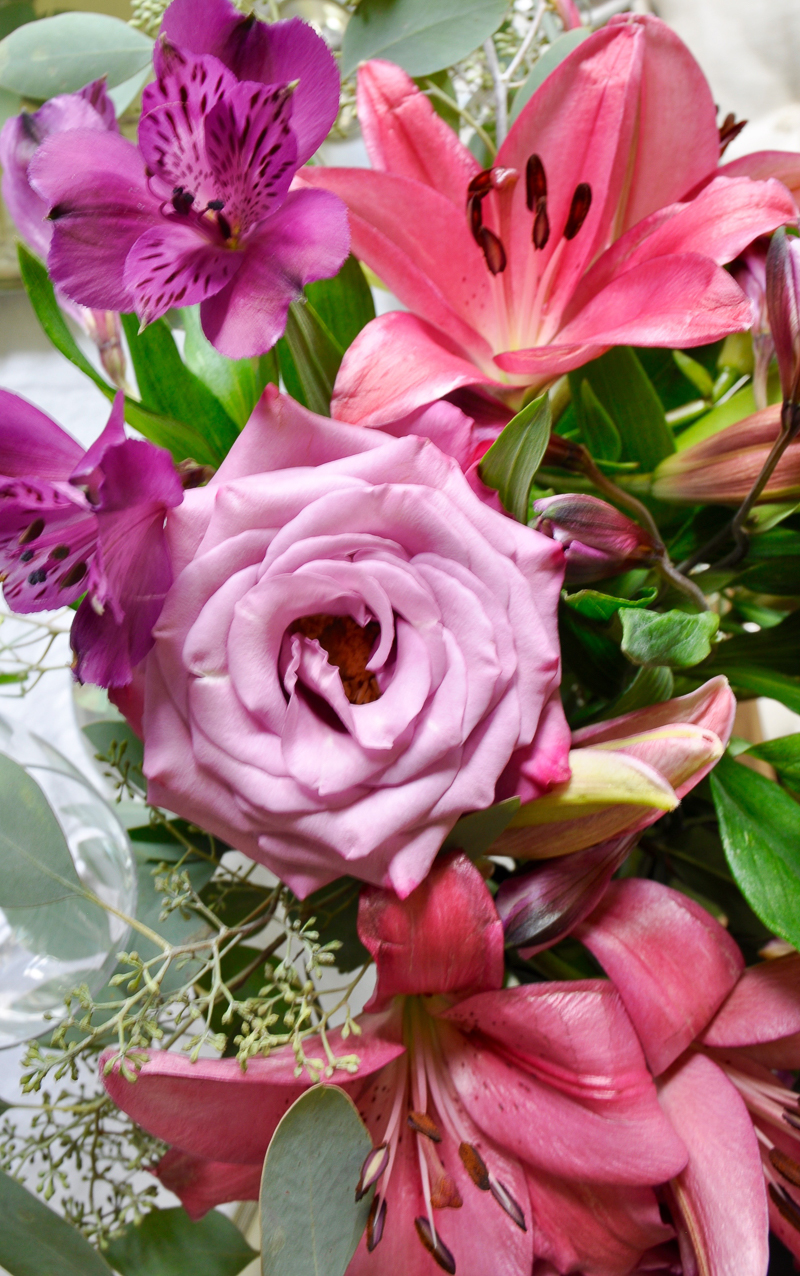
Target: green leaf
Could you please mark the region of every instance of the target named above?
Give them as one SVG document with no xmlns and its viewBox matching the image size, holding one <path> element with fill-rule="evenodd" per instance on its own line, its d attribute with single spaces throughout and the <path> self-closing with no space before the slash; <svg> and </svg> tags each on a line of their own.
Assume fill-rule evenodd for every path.
<svg viewBox="0 0 800 1276">
<path fill-rule="evenodd" d="M 774 932 L 796 947 L 800 947 L 800 806 L 774 782 L 725 756 L 711 774 L 711 787 L 727 859 L 736 882 L 757 916 Z"/>
<path fill-rule="evenodd" d="M 0 1266 L 11 1276 L 111 1276 L 111 1268 L 79 1232 L 8 1175 L 0 1171 Z"/>
<path fill-rule="evenodd" d="M 221 464 L 238 435 L 237 426 L 211 391 L 182 361 L 170 328 L 165 319 L 157 319 L 140 332 L 138 316 L 124 313 L 121 319 L 133 363 L 143 408 L 184 423 L 201 443 L 201 450 L 212 455 L 212 463 Z"/>
<path fill-rule="evenodd" d="M 794 612 L 780 624 L 753 634 L 747 633 L 730 638 L 716 647 L 708 666 L 713 666 L 713 673 L 744 670 L 753 668 L 800 678 L 800 612 Z"/>
<path fill-rule="evenodd" d="M 68 12 L 20 26 L 0 42 L 0 87 L 14 91 L 34 100 L 42 101 L 59 94 L 75 92 L 89 82 L 105 76 L 110 87 L 121 84 L 148 66 L 152 58 L 153 40 L 121 20 L 102 13 Z"/>
<path fill-rule="evenodd" d="M 712 640 L 719 626 L 719 616 L 711 611 L 691 614 L 676 610 L 660 613 L 627 609 L 620 613 L 623 636 L 620 648 L 632 663 L 642 666 L 666 666 L 672 668 L 690 667 L 697 664 L 709 655 Z"/>
<path fill-rule="evenodd" d="M 117 392 L 115 388 L 107 383 L 86 358 L 74 339 L 56 299 L 54 289 L 43 264 L 24 245 L 18 244 L 18 254 L 22 279 L 37 318 L 44 331 L 56 349 L 93 381 L 108 399 L 112 400 Z M 214 464 L 218 462 L 213 451 L 193 427 L 150 411 L 126 396 L 125 403 L 125 417 L 129 424 L 152 442 L 168 449 L 178 461 L 191 456 L 201 464 Z"/>
<path fill-rule="evenodd" d="M 33 907 L 81 893 L 83 889 L 74 866 L 65 837 L 51 808 L 41 789 L 22 767 L 5 755 L 0 754 L 0 882 L 0 907 Z"/>
<path fill-rule="evenodd" d="M 292 303 L 288 313 L 285 334 L 278 344 L 280 368 L 288 392 L 316 414 L 330 416 L 330 404 L 337 372 L 343 356 L 343 350 L 310 304 Z"/>
<path fill-rule="evenodd" d="M 655 704 L 662 703 L 672 698 L 674 694 L 674 677 L 670 668 L 662 666 L 652 666 L 638 669 L 632 681 L 620 696 L 609 702 L 598 716 L 598 720 L 607 720 Z"/>
<path fill-rule="evenodd" d="M 581 27 L 565 32 L 549 45 L 537 61 L 526 79 L 516 92 L 509 114 L 509 124 L 513 124 L 520 112 L 543 82 L 560 63 L 584 40 L 592 34 L 590 28 Z"/>
<path fill-rule="evenodd" d="M 507 425 L 483 457 L 479 469 L 481 479 L 487 486 L 496 490 L 505 509 L 520 522 L 527 523 L 530 492 L 534 477 L 544 455 L 550 437 L 551 411 L 549 396 L 544 394 L 523 408 Z"/>
<path fill-rule="evenodd" d="M 375 309 L 371 290 L 358 260 L 351 254 L 335 277 L 317 281 L 306 286 L 305 294 L 315 313 L 344 353 L 368 322 L 375 318 Z"/>
<path fill-rule="evenodd" d="M 262 1178 L 260 1198 L 263 1276 L 344 1276 L 365 1227 L 373 1193 L 368 1192 L 358 1204 L 353 1200 L 361 1169 L 373 1143 L 352 1101 L 342 1090 L 329 1084 L 312 1087 L 293 1104 L 280 1121 L 267 1151 Z"/>
<path fill-rule="evenodd" d="M 470 813 L 460 818 L 443 843 L 443 849 L 456 848 L 461 850 L 470 857 L 474 858 L 484 855 L 509 824 L 519 808 L 521 800 L 517 797 L 512 797 L 483 810 Z"/>
<path fill-rule="evenodd" d="M 633 600 L 622 597 L 605 594 L 593 589 L 583 589 L 572 594 L 566 593 L 563 597 L 564 603 L 589 619 L 607 624 L 622 608 L 647 608 L 655 599 L 658 592 L 657 587 L 650 587 L 644 591 L 644 595 L 640 599 Z"/>
<path fill-rule="evenodd" d="M 129 1227 L 123 1235 L 111 1243 L 106 1252 L 110 1262 L 121 1276 L 205 1276 L 235 1276 L 257 1257 L 235 1225 L 221 1212 L 212 1210 L 198 1221 L 192 1221 L 182 1208 L 150 1211 L 137 1225 Z"/>
<path fill-rule="evenodd" d="M 581 431 L 589 451 L 596 460 L 618 462 L 621 455 L 622 443 L 618 430 L 595 394 L 588 380 L 582 380 L 580 389 L 582 402 L 581 421 Z"/>
<path fill-rule="evenodd" d="M 752 746 L 746 750 L 748 755 L 770 763 L 781 778 L 793 788 L 800 787 L 800 733 L 789 735 Z"/>
<path fill-rule="evenodd" d="M 182 317 L 186 340 L 183 353 L 186 366 L 208 389 L 222 405 L 228 415 L 240 429 L 245 425 L 268 381 L 278 384 L 277 355 L 272 351 L 262 357 L 233 360 L 221 355 L 204 335 L 200 322 L 199 305 L 182 310 Z"/>
<path fill-rule="evenodd" d="M 429 0 L 362 0 L 346 28 L 342 52 L 342 75 L 349 76 L 359 63 L 374 58 L 386 59 L 400 66 L 412 77 L 424 76 L 453 65 L 477 48 L 499 28 L 508 10 L 508 0 L 438 0 L 432 5 Z"/>
<path fill-rule="evenodd" d="M 673 350 L 672 355 L 676 364 L 685 377 L 691 382 L 704 399 L 710 400 L 714 392 L 714 381 L 711 375 L 704 366 L 681 350 Z"/>
<path fill-rule="evenodd" d="M 605 700 L 620 693 L 630 675 L 630 666 L 620 651 L 618 643 L 611 638 L 605 626 L 584 617 L 579 612 L 564 604 L 563 599 L 559 608 L 559 634 L 565 663 L 577 675 L 582 686 Z"/>
<path fill-rule="evenodd" d="M 636 355 L 630 347 L 616 347 L 569 375 L 578 422 L 584 437 L 587 426 L 580 386 L 583 379 L 588 380 L 592 390 L 614 424 L 622 441 L 622 460 L 638 462 L 645 473 L 653 470 L 660 461 L 676 449 L 660 400 Z"/>
</svg>

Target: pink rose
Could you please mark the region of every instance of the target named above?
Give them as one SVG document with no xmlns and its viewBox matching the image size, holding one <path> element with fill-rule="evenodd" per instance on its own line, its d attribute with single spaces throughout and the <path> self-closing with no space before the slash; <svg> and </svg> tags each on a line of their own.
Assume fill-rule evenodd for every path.
<svg viewBox="0 0 800 1276">
<path fill-rule="evenodd" d="M 346 872 L 406 895 L 424 878 L 448 831 L 463 812 L 492 804 L 498 779 L 511 758 L 540 789 L 566 778 L 569 735 L 557 695 L 560 670 L 555 611 L 563 574 L 563 553 L 554 541 L 488 508 L 474 495 L 456 462 L 420 436 L 399 438 L 314 416 L 270 387 L 212 483 L 190 492 L 168 519 L 167 530 L 175 574 L 146 664 L 144 737 L 150 800 L 191 819 L 270 867 L 301 896 Z"/>
</svg>

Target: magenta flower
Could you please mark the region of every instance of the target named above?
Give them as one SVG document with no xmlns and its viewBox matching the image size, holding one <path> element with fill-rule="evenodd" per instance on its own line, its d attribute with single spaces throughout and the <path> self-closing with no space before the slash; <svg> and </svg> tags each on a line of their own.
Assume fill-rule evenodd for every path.
<svg viewBox="0 0 800 1276">
<path fill-rule="evenodd" d="M 742 971 L 744 962 L 735 942 L 706 911 L 681 894 L 652 882 L 632 879 L 615 883 L 577 934 L 606 969 L 621 995 L 658 1083 L 661 1105 L 690 1151 L 687 1165 L 672 1182 L 669 1198 L 681 1245 L 684 1272 L 699 1271 L 714 1276 L 762 1276 L 767 1269 L 767 1224 L 800 1259 L 800 1108 L 797 1095 L 785 1082 L 785 1071 L 800 1068 L 800 958 L 795 954 Z"/>
<path fill-rule="evenodd" d="M 361 1036 L 346 1043 L 361 1059 L 355 1076 L 326 1072 L 355 1099 L 375 1145 L 363 1168 L 363 1187 L 376 1186 L 367 1231 L 348 1269 L 348 1276 L 376 1276 L 384 1272 L 428 1276 L 438 1268 L 464 1276 L 483 1276 L 490 1271 L 529 1276 L 536 1264 L 598 1276 L 624 1276 L 645 1251 L 671 1238 L 659 1215 L 652 1186 L 680 1173 L 687 1155 L 661 1111 L 638 1043 L 612 984 L 604 980 L 534 984 L 503 990 L 503 933 L 489 893 L 477 870 L 464 856 L 451 854 L 438 862 L 425 882 L 403 903 L 391 892 L 367 888 L 361 895 L 358 932 L 377 962 L 377 991 L 359 1021 Z M 144 1127 L 175 1146 L 159 1172 L 195 1217 L 217 1202 L 257 1196 L 262 1161 L 279 1118 L 310 1082 L 295 1075 L 296 1055 L 288 1047 L 249 1062 L 245 1073 L 235 1059 L 188 1061 L 184 1056 L 150 1051 L 134 1085 L 126 1081 L 107 1052 L 105 1084 L 116 1103 Z M 334 1054 L 345 1053 L 338 1032 L 329 1038 Z"/>
<path fill-rule="evenodd" d="M 147 661 L 144 713 L 145 767 L 151 799 L 217 833 L 304 894 L 346 872 L 407 895 L 425 875 L 449 830 L 464 811 L 491 805 L 499 777 L 514 753 L 536 793 L 567 777 L 568 730 L 558 695 L 560 668 L 556 615 L 563 568 L 563 552 L 552 540 L 481 504 L 454 460 L 414 434 L 398 439 L 316 416 L 270 387 L 209 486 L 193 491 L 166 523 L 176 578 L 156 628 L 156 646 Z"/>
<path fill-rule="evenodd" d="M 288 189 L 296 172 L 325 138 L 338 110 L 338 77 L 333 59 L 318 36 L 298 19 L 268 26 L 242 17 L 227 0 L 205 0 L 199 5 L 176 0 L 167 13 L 154 58 L 157 81 L 144 89 L 138 148 L 117 134 L 88 135 L 77 127 L 45 141 L 30 164 L 31 183 L 48 205 L 54 229 L 48 264 L 53 279 L 71 299 L 95 308 L 137 312 L 145 325 L 175 307 L 200 303 L 203 331 L 221 352 L 236 359 L 269 350 L 284 330 L 289 303 L 300 296 L 305 283 L 336 274 L 349 250 L 347 214 L 339 199 L 325 192 Z"/>
<path fill-rule="evenodd" d="M 102 79 L 89 84 L 77 93 L 53 97 L 34 113 L 25 112 L 7 120 L 0 131 L 0 166 L 2 170 L 2 195 L 20 237 L 42 259 L 46 259 L 52 236 L 52 226 L 47 219 L 48 206 L 32 187 L 29 178 L 29 167 L 39 147 L 49 136 L 77 128 L 83 130 L 117 132 L 116 115 Z M 96 344 L 104 367 L 114 383 L 122 388 L 125 368 L 119 317 L 112 311 L 86 309 L 61 297 L 60 303 L 84 329 Z"/>
<path fill-rule="evenodd" d="M 720 143 L 712 95 L 699 67 L 681 41 L 657 18 L 624 16 L 582 42 L 545 81 L 517 118 L 490 171 L 484 171 L 401 69 L 384 62 L 369 62 L 359 73 L 359 114 L 373 169 L 306 169 L 303 182 L 338 193 L 350 208 L 353 248 L 409 309 L 381 316 L 366 327 L 347 352 L 337 379 L 332 412 L 343 420 L 371 425 L 390 421 L 462 387 L 480 387 L 517 408 L 526 389 L 544 384 L 616 345 L 698 345 L 751 325 L 751 305 L 723 267 L 759 235 L 797 216 L 792 197 L 780 183 L 716 177 Z"/>
<path fill-rule="evenodd" d="M 183 500 L 182 484 L 168 453 L 148 442 L 125 439 L 122 395 L 117 396 L 104 432 L 87 452 L 47 416 L 18 396 L 0 390 L 0 572 L 7 604 L 22 613 L 63 607 L 85 596 L 78 609 L 71 630 L 76 678 L 108 687 L 129 684 L 133 668 L 153 645 L 152 631 L 173 576 L 163 528 L 166 511 Z"/>
</svg>

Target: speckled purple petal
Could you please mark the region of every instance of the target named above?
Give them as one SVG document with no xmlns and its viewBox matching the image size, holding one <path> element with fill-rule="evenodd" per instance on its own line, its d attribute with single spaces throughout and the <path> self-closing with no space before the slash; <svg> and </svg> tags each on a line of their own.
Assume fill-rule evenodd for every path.
<svg viewBox="0 0 800 1276">
<path fill-rule="evenodd" d="M 297 167 L 297 144 L 291 129 L 293 97 L 291 92 L 282 87 L 243 82 L 227 93 L 208 114 L 205 125 L 205 145 L 217 197 L 223 201 L 224 217 L 235 233 L 244 234 L 276 209 L 285 197 Z"/>
<path fill-rule="evenodd" d="M 13 610 L 26 613 L 58 608 L 76 601 L 86 589 L 90 563 L 96 548 L 97 519 L 82 494 L 66 485 L 18 479 L 0 484 L 0 576 L 4 581 L 3 589 L 5 600 Z"/>
<path fill-rule="evenodd" d="M 243 264 L 244 255 L 220 243 L 214 243 L 195 224 L 165 218 L 159 224 L 141 236 L 131 249 L 125 265 L 124 277 L 126 286 L 134 300 L 136 312 L 144 324 L 154 321 L 175 306 L 196 304 L 217 293 L 229 283 Z"/>
</svg>

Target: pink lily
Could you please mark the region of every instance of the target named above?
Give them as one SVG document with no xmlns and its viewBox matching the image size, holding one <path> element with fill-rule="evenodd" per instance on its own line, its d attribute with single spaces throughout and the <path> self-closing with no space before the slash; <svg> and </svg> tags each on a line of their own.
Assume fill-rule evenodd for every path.
<svg viewBox="0 0 800 1276">
<path fill-rule="evenodd" d="M 620 344 L 692 346 L 750 326 L 752 305 L 722 267 L 759 236 L 796 217 L 795 204 L 780 183 L 716 177 L 720 142 L 711 92 L 695 60 L 676 36 L 656 18 L 624 16 L 582 42 L 545 81 L 523 109 L 496 156 L 494 167 L 485 173 L 402 70 L 385 62 L 368 62 L 359 73 L 359 115 L 373 169 L 305 169 L 302 181 L 338 193 L 350 210 L 353 248 L 408 308 L 382 316 L 368 324 L 346 354 L 336 384 L 332 411 L 343 420 L 373 426 L 402 416 L 435 399 L 475 385 L 515 409 L 526 392 Z"/>
<path fill-rule="evenodd" d="M 375 1144 L 362 1173 L 362 1188 L 376 1187 L 367 1231 L 348 1269 L 348 1276 L 375 1276 L 386 1271 L 431 1276 L 437 1266 L 460 1276 L 483 1276 L 490 1270 L 509 1276 L 529 1276 L 536 1263 L 592 1276 L 624 1276 L 645 1251 L 673 1235 L 661 1222 L 651 1186 L 681 1172 L 687 1154 L 661 1111 L 639 1045 L 612 984 L 604 979 L 503 988 L 503 934 L 490 894 L 476 868 L 460 853 L 439 860 L 424 883 L 402 902 L 390 891 L 366 887 L 359 908 L 359 934 L 377 963 L 377 989 L 360 1021 L 358 1070 L 338 1081 L 359 1107 Z M 139 1123 L 175 1146 L 159 1171 L 195 1217 L 216 1202 L 257 1195 L 263 1157 L 280 1116 L 310 1082 L 296 1076 L 293 1050 L 250 1061 L 244 1073 L 235 1059 L 189 1061 L 172 1053 L 151 1051 L 134 1085 L 127 1082 L 107 1055 L 105 1084 L 115 1101 Z M 331 1050 L 343 1053 L 339 1034 L 330 1034 Z"/>
<path fill-rule="evenodd" d="M 732 729 L 736 703 L 726 679 L 719 676 L 688 695 L 573 732 L 570 755 L 571 780 L 521 808 L 495 846 L 498 852 L 537 862 L 528 872 L 515 875 L 502 884 L 495 900 L 506 931 L 507 942 L 518 946 L 525 957 L 542 950 L 571 932 L 601 900 L 615 871 L 623 863 L 642 830 L 673 808 L 707 774 L 724 751 Z"/>
<path fill-rule="evenodd" d="M 767 1269 L 767 1225 L 800 1258 L 800 1113 L 797 1095 L 783 1081 L 780 1070 L 800 1068 L 800 956 L 795 954 L 746 969 L 739 949 L 727 932 L 703 909 L 679 893 L 652 882 L 632 879 L 613 883 L 603 901 L 577 933 L 607 971 L 625 1003 L 658 1084 L 662 1106 L 689 1149 L 689 1162 L 671 1184 L 670 1200 L 680 1240 L 684 1272 L 698 1272 L 705 1276 L 762 1276 Z"/>
</svg>

